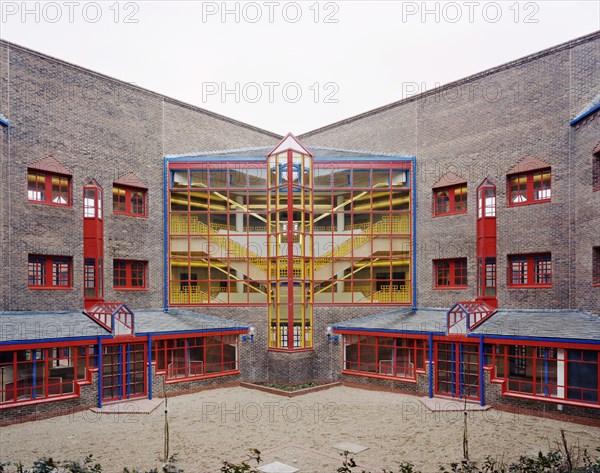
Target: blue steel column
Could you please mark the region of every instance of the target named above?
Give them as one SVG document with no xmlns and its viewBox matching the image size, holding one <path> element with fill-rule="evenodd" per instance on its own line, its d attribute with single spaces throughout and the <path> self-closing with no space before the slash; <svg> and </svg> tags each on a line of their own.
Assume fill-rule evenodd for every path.
<svg viewBox="0 0 600 473">
<path fill-rule="evenodd" d="M 148 335 L 148 347 L 147 345 L 148 353 L 148 397 L 151 401 L 153 397 L 152 382 L 152 339 L 151 335 Z"/>
<path fill-rule="evenodd" d="M 483 334 L 480 338 L 479 349 L 479 376 L 480 398 L 480 405 L 485 407 L 485 393 L 484 370 L 484 339 Z"/>
<path fill-rule="evenodd" d="M 98 401 L 97 405 L 100 410 L 102 407 L 102 402 L 103 380 L 103 355 L 102 338 L 98 338 L 98 352 L 97 356 L 98 378 Z"/>
<path fill-rule="evenodd" d="M 433 398 L 433 335 L 431 332 L 429 335 L 429 398 Z"/>
<path fill-rule="evenodd" d="M 164 185 L 163 194 L 163 307 L 166 312 L 168 309 L 168 281 L 169 277 L 168 258 L 168 249 L 169 245 L 168 234 L 168 221 L 169 217 L 168 208 L 168 160 L 164 157 L 163 170 L 163 187 Z"/>
<path fill-rule="evenodd" d="M 36 349 L 31 350 L 33 365 L 32 363 L 33 371 L 33 385 L 31 393 L 31 399 L 36 399 L 37 395 L 37 359 L 36 361 L 37 353 L 38 349 Z M 48 384 L 48 380 L 46 380 L 46 384 Z M 61 387 L 61 393 L 62 391 L 62 385 Z"/>
<path fill-rule="evenodd" d="M 412 216 L 411 214 L 412 222 L 412 263 L 412 305 L 414 311 L 417 307 L 417 273 L 416 264 L 417 258 L 416 254 L 417 250 L 417 220 L 416 216 L 417 212 L 417 197 L 416 186 L 417 182 L 416 175 L 416 159 L 414 156 L 411 160 L 412 164 L 412 186 L 411 190 L 412 206 Z"/>
<path fill-rule="evenodd" d="M 126 394 L 126 398 L 130 398 L 131 390 L 131 344 L 127 342 L 126 346 L 125 371 Z"/>
</svg>

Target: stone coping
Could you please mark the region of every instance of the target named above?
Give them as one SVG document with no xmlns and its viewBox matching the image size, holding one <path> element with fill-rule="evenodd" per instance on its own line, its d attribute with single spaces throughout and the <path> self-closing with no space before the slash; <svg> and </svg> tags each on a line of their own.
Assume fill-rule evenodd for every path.
<svg viewBox="0 0 600 473">
<path fill-rule="evenodd" d="M 289 397 L 294 397 L 314 392 L 316 392 L 332 388 L 333 387 L 340 386 L 343 384 L 339 381 L 335 381 L 337 382 L 333 382 L 321 385 L 290 391 L 285 390 L 257 384 L 249 382 L 241 382 L 240 386 L 250 389 L 254 389 L 278 395 Z"/>
</svg>

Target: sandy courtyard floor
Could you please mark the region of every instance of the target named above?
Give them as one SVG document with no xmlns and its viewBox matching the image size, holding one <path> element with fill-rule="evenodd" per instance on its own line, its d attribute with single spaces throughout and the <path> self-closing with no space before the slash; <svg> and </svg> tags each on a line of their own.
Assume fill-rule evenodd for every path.
<svg viewBox="0 0 600 473">
<path fill-rule="evenodd" d="M 425 472 L 436 472 L 440 465 L 461 460 L 463 412 L 429 412 L 415 396 L 340 387 L 293 398 L 286 398 L 240 387 L 213 390 L 170 398 L 168 403 L 171 450 L 179 459 L 178 465 L 188 473 L 218 471 L 223 460 L 240 461 L 249 447 L 261 450 L 266 464 L 276 460 L 299 468 L 301 473 L 334 472 L 341 464 L 341 458 L 333 446 L 346 441 L 369 448 L 354 456 L 358 463 L 374 471 L 384 468 L 396 468 L 399 461 L 411 461 Z M 59 417 L 0 428 L 0 460 L 21 460 L 28 468 L 39 456 L 50 456 L 56 460 L 79 459 L 92 452 L 107 473 L 121 472 L 123 467 L 146 469 L 159 465 L 163 450 L 164 404 L 150 414 L 97 414 L 90 411 L 69 414 Z M 536 454 L 539 450 L 546 451 L 558 443 L 561 428 L 565 430 L 569 442 L 598 454 L 595 449 L 600 446 L 600 428 L 591 427 L 517 414 L 510 414 L 493 410 L 469 413 L 469 447 L 471 459 L 483 460 L 488 454 L 511 462 L 522 454 Z"/>
</svg>

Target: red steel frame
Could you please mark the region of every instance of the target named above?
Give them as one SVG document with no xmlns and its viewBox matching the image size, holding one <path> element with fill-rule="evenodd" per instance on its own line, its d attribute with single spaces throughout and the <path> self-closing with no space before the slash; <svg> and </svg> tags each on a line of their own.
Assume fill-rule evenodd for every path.
<svg viewBox="0 0 600 473">
<path fill-rule="evenodd" d="M 440 259 L 434 260 L 434 273 L 433 275 L 434 289 L 440 289 L 444 290 L 449 289 L 467 289 L 467 258 L 453 258 L 451 259 Z M 440 277 L 440 271 L 448 270 L 448 277 L 449 285 L 442 285 L 438 284 Z M 456 280 L 464 278 L 464 284 L 457 284 Z M 443 268 L 441 264 L 448 263 L 448 268 Z M 457 271 L 459 275 L 457 278 Z"/>
<path fill-rule="evenodd" d="M 41 343 L 13 345 L 1 347 L 0 353 L 12 353 L 12 362 L 0 363 L 0 367 L 13 365 L 13 383 L 12 402 L 1 400 L 6 396 L 7 390 L 0 392 L 0 409 L 69 399 L 79 397 L 81 385 L 91 384 L 91 372 L 96 370 L 94 360 L 96 354 L 90 354 L 90 347 L 98 346 L 92 341 L 76 341 L 57 345 L 51 342 Z M 47 353 L 35 362 L 41 364 L 44 371 L 43 377 L 44 383 L 18 388 L 17 369 L 19 364 L 34 362 L 33 360 L 17 361 L 17 352 L 26 351 L 43 350 Z M 49 374 L 50 370 L 49 364 L 53 361 L 67 358 L 71 360 L 73 373 L 73 392 L 63 393 L 62 382 L 50 382 L 51 378 Z M 57 357 L 47 356 L 53 350 L 63 350 L 72 349 L 71 355 L 67 357 L 61 356 Z M 18 400 L 18 392 L 26 389 L 30 390 L 30 399 Z M 80 363 L 84 365 L 83 372 L 84 376 L 80 376 Z M 34 389 L 37 397 L 31 399 Z M 80 349 L 85 349 L 85 354 L 80 354 Z M 43 396 L 38 392 L 43 389 Z M 55 393 L 58 387 L 59 392 Z"/>
<path fill-rule="evenodd" d="M 385 267 L 389 275 L 386 279 L 380 280 L 376 279 L 376 265 L 382 263 L 372 255 L 373 241 L 376 236 L 369 232 L 371 249 L 369 258 L 361 258 L 355 257 L 354 248 L 347 254 L 337 259 L 364 264 L 366 269 L 371 267 L 369 279 L 357 279 L 354 273 L 344 280 L 345 285 L 349 285 L 354 293 L 354 287 L 369 284 L 373 294 L 380 285 L 406 284 L 409 298 L 406 302 L 391 301 L 387 302 L 377 301 L 376 304 L 403 305 L 410 305 L 412 297 L 410 286 L 414 283 L 411 279 L 412 228 L 411 222 L 412 192 L 409 180 L 402 186 L 392 186 L 384 187 L 380 190 L 388 194 L 386 199 L 389 204 L 384 210 L 366 210 L 363 215 L 368 215 L 368 221 L 373 222 L 372 216 L 382 216 L 390 217 L 404 215 L 408 216 L 408 232 L 397 234 L 392 230 L 388 233 L 379 236 L 390 239 L 395 238 L 408 237 L 405 245 L 407 264 L 405 279 L 397 281 L 393 276 L 394 271 L 393 258 L 389 259 L 389 266 Z M 210 191 L 216 190 L 221 193 L 226 193 L 227 188 L 215 187 L 208 189 L 191 187 L 191 180 L 190 171 L 204 170 L 208 172 L 215 171 L 257 169 L 266 171 L 265 163 L 248 162 L 224 163 L 196 163 L 192 162 L 180 163 L 171 162 L 169 166 L 169 173 L 177 171 L 187 173 L 187 187 L 179 187 L 173 186 L 173 179 L 169 181 L 170 196 L 173 191 L 185 194 L 188 203 L 187 210 L 173 210 L 170 205 L 168 228 L 172 228 L 172 217 L 176 215 L 186 216 L 188 220 L 193 213 L 189 205 L 190 197 L 190 192 L 200 191 L 206 194 L 208 198 L 208 208 L 202 215 L 223 214 L 223 210 L 211 210 Z M 371 173 L 380 170 L 387 171 L 390 180 L 394 178 L 395 172 L 404 172 L 411 169 L 411 163 L 385 162 L 373 162 L 369 163 L 351 162 L 336 162 L 333 169 L 331 163 L 314 163 L 315 169 L 332 169 L 365 170 Z M 370 203 L 378 191 L 370 185 L 356 188 L 351 181 L 345 186 L 336 187 L 336 191 L 341 189 L 358 194 L 364 192 L 369 196 Z M 204 283 L 210 285 L 214 281 L 209 271 L 207 280 L 187 280 L 173 279 L 171 271 L 169 279 L 169 289 L 174 284 L 197 284 Z M 188 261 L 188 279 L 193 271 L 189 264 L 193 259 L 190 253 L 192 235 L 188 231 L 186 235 L 170 233 L 170 241 L 175 237 L 187 238 L 188 255 L 184 258 Z M 325 232 L 319 230 L 313 231 L 312 236 L 320 236 L 331 235 L 330 245 L 333 251 L 335 245 L 335 237 L 338 233 L 334 224 L 332 229 Z M 334 190 L 330 187 L 328 191 L 313 185 L 313 194 L 316 199 L 320 195 L 330 195 L 335 207 Z M 264 302 L 249 302 L 249 300 L 240 303 L 228 302 L 231 306 L 268 305 L 266 296 Z M 361 215 L 360 211 L 341 211 L 333 213 L 331 218 L 334 222 L 339 212 L 349 216 L 352 223 L 354 215 Z M 230 261 L 234 261 L 232 255 L 228 254 L 222 258 L 210 257 L 206 258 L 209 262 L 219 260 L 229 266 Z M 250 187 L 246 179 L 244 186 L 231 190 L 241 190 L 248 197 L 248 192 L 258 190 L 254 187 Z M 395 199 L 406 199 L 406 210 L 396 210 L 397 206 Z M 247 245 L 254 253 L 259 253 L 260 248 L 250 245 L 250 233 L 246 231 Z M 350 224 L 350 240 L 366 233 L 356 231 Z M 315 305 L 344 305 L 333 301 L 333 293 L 330 302 L 315 302 Z M 234 278 L 224 276 L 219 281 L 227 280 L 227 287 L 237 282 Z M 169 265 L 180 257 L 173 256 L 169 250 Z M 188 303 L 169 302 L 173 306 L 192 304 L 188 297 Z M 268 288 L 269 281 L 252 281 Z M 221 304 L 210 300 L 205 303 L 194 303 L 194 305 Z M 332 272 L 327 276 L 333 280 L 337 275 Z M 256 233 L 257 236 L 266 237 L 266 234 Z M 335 282 L 330 289 L 335 291 Z M 229 216 L 234 216 L 235 212 L 229 212 Z M 209 224 L 209 238 L 212 231 Z M 360 301 L 353 299 L 352 304 Z M 313 211 L 314 219 L 318 215 Z M 243 213 L 248 218 L 249 212 Z M 222 234 L 228 237 L 230 233 Z M 368 302 L 368 298 L 361 301 Z M 315 227 L 320 226 L 315 222 Z"/>
<path fill-rule="evenodd" d="M 600 351 L 598 345 L 591 344 L 559 343 L 554 342 L 542 345 L 540 341 L 520 340 L 509 341 L 502 339 L 486 338 L 485 343 L 492 347 L 488 356 L 487 369 L 491 369 L 491 381 L 502 384 L 502 392 L 503 396 L 515 397 L 555 403 L 600 408 Z M 537 357 L 536 349 L 564 349 L 564 356 L 562 360 L 564 364 L 564 385 L 560 386 L 552 383 L 544 383 L 551 387 L 563 388 L 565 392 L 570 388 L 581 389 L 581 388 L 567 385 L 568 375 L 568 350 L 597 352 L 598 361 L 596 363 L 588 362 L 598 366 L 597 371 L 598 378 L 596 392 L 598 400 L 594 402 L 580 401 L 563 397 L 552 397 L 542 394 L 537 394 L 537 368 L 533 373 L 531 381 L 514 379 L 514 382 L 532 384 L 532 393 L 523 393 L 509 389 L 509 372 L 508 359 L 512 356 L 508 352 L 508 348 L 516 346 L 521 347 L 529 347 L 533 349 L 532 356 L 525 356 L 525 358 L 536 360 L 545 361 L 545 358 Z M 498 361 L 499 357 L 502 361 L 503 376 L 497 373 Z M 503 354 L 497 354 L 495 347 L 501 347 Z"/>
<path fill-rule="evenodd" d="M 148 383 L 147 354 L 147 343 L 144 337 L 128 337 L 132 340 L 125 342 L 121 341 L 126 337 L 120 337 L 119 343 L 107 343 L 103 344 L 101 356 L 103 357 L 102 366 L 102 373 L 98 374 L 103 377 L 102 386 L 102 400 L 107 401 L 121 399 L 126 399 L 146 396 Z M 142 381 L 138 381 L 136 376 L 142 375 Z"/>
<path fill-rule="evenodd" d="M 212 332 L 193 335 L 164 335 L 153 337 L 152 355 L 152 360 L 156 367 L 156 373 L 165 373 L 165 383 L 175 383 L 183 381 L 216 377 L 236 374 L 240 374 L 239 365 L 239 335 L 247 332 L 245 331 L 230 331 L 226 332 Z M 170 377 L 168 367 L 168 353 L 177 350 L 184 350 L 184 367 L 188 367 L 188 356 L 189 340 L 201 338 L 206 341 L 211 338 L 215 339 L 221 336 L 221 342 L 211 345 L 203 344 L 203 373 L 196 375 L 186 375 L 179 377 Z M 206 355 L 208 346 L 221 346 L 221 371 L 209 372 L 207 366 L 212 365 L 205 360 L 208 360 Z M 225 370 L 224 353 L 223 349 L 225 344 L 230 345 L 235 345 L 236 353 L 235 361 L 227 363 L 233 363 L 236 367 Z M 184 347 L 168 347 L 168 341 L 184 340 Z M 164 369 L 159 366 L 159 353 L 161 350 L 164 353 L 165 365 Z M 231 343 L 224 341 L 228 338 L 231 338 Z M 158 345 L 162 343 L 162 347 Z"/>
<path fill-rule="evenodd" d="M 552 264 L 551 253 L 536 253 L 538 254 L 508 255 L 508 271 L 507 273 L 508 279 L 507 283 L 509 287 L 517 288 L 530 287 L 545 287 L 547 288 L 552 286 Z M 538 275 L 544 279 L 549 279 L 549 282 L 535 282 Z M 525 282 L 515 282 L 515 274 L 520 279 L 524 277 Z"/>
<path fill-rule="evenodd" d="M 44 255 L 30 254 L 28 257 L 28 285 L 29 289 L 34 289 L 67 290 L 72 289 L 72 257 L 68 256 L 52 255 Z M 63 285 L 54 285 L 54 274 L 55 264 L 58 259 L 66 260 L 67 268 L 67 284 Z M 43 266 L 44 275 L 46 282 L 44 285 L 40 284 L 31 284 L 32 270 L 33 270 L 35 279 L 39 278 L 38 271 Z M 31 261 L 32 258 L 43 258 L 43 261 Z"/>
<path fill-rule="evenodd" d="M 32 169 L 28 169 L 27 174 L 26 190 L 28 202 L 65 207 L 70 207 L 72 204 L 71 191 L 72 179 L 70 175 L 66 175 L 39 170 Z M 57 203 L 52 201 L 54 195 L 52 180 L 53 176 L 61 180 L 61 191 L 62 189 L 62 180 L 66 180 L 66 192 L 59 192 L 58 195 L 66 195 L 66 203 Z M 43 188 L 44 192 L 44 200 L 30 199 L 29 196 L 29 175 L 36 176 L 35 185 L 35 193 L 39 189 Z"/>
<path fill-rule="evenodd" d="M 104 300 L 103 267 L 103 229 L 102 188 L 94 178 L 88 184 L 83 187 L 84 213 L 83 235 L 84 239 L 84 304 L 86 309 Z"/>
<path fill-rule="evenodd" d="M 123 215 L 137 217 L 147 217 L 147 189 L 115 184 L 113 185 L 112 202 L 113 213 L 117 215 Z M 132 198 L 133 193 L 139 194 L 141 199 L 141 205 L 134 205 Z M 125 210 L 120 210 L 120 206 L 125 205 Z M 141 212 L 137 212 L 134 210 L 141 208 Z M 125 198 L 123 204 L 121 198 L 121 197 Z"/>
<path fill-rule="evenodd" d="M 434 215 L 435 217 L 442 216 L 466 213 L 467 211 L 467 202 L 468 192 L 466 183 L 461 183 L 450 186 L 441 188 L 433 188 L 433 199 Z M 449 209 L 446 211 L 442 211 L 440 204 L 440 200 L 445 194 L 446 193 L 448 201 L 446 204 Z M 461 198 L 457 202 L 457 196 Z"/>
<path fill-rule="evenodd" d="M 480 396 L 479 361 L 479 344 L 465 341 L 454 341 L 446 339 L 444 340 L 436 340 L 434 343 L 434 364 L 435 368 L 434 375 L 434 387 L 435 393 L 439 395 L 479 400 Z M 441 374 L 444 373 L 448 376 L 446 380 L 442 380 Z M 440 389 L 443 384 L 448 389 Z M 447 355 L 441 358 L 442 353 Z"/>
<path fill-rule="evenodd" d="M 523 173 L 508 175 L 507 189 L 508 203 L 509 206 L 519 206 L 551 201 L 551 168 L 534 170 Z M 535 199 L 535 178 L 539 176 L 540 191 L 544 192 L 548 192 L 549 196 L 547 197 Z M 513 202 L 514 196 L 524 196 L 525 202 Z"/>
<path fill-rule="evenodd" d="M 123 290 L 140 291 L 147 290 L 147 261 L 131 260 L 119 260 L 115 259 L 113 262 L 113 286 L 115 290 Z M 135 271 L 141 271 L 142 275 L 141 279 L 142 285 L 133 285 L 133 280 L 138 278 L 133 278 L 134 270 L 133 265 L 140 265 L 142 266 Z M 117 284 L 117 280 L 125 280 L 125 285 Z"/>
<path fill-rule="evenodd" d="M 486 178 L 477 189 L 477 249 L 478 283 L 477 300 L 484 302 L 493 308 L 498 308 L 497 291 L 497 283 L 496 216 L 496 186 Z"/>
<path fill-rule="evenodd" d="M 173 216 L 185 216 L 188 222 L 188 234 L 175 234 L 170 230 L 169 235 L 169 293 L 173 284 L 195 284 L 206 283 L 209 290 L 213 282 L 225 283 L 229 294 L 231 285 L 240 282 L 229 274 L 215 280 L 211 275 L 211 263 L 222 262 L 228 268 L 232 261 L 239 262 L 239 258 L 232 257 L 229 252 L 224 256 L 208 256 L 204 259 L 207 264 L 207 278 L 194 280 L 190 278 L 193 270 L 192 262 L 198 259 L 191 256 L 191 241 L 194 236 L 199 236 L 190 233 L 189 228 L 190 216 L 195 215 L 205 215 L 207 219 L 208 233 L 206 237 L 209 243 L 212 232 L 211 224 L 213 215 L 223 215 L 223 209 L 213 209 L 210 197 L 211 192 L 215 190 L 229 198 L 239 195 L 245 196 L 245 203 L 249 204 L 250 192 L 266 191 L 266 180 L 264 189 L 257 187 L 251 187 L 247 178 L 242 186 L 229 188 L 225 186 L 208 188 L 192 187 L 190 172 L 199 171 L 214 171 L 219 172 L 251 169 L 260 171 L 266 175 L 266 167 L 264 163 L 245 162 L 239 163 L 186 163 L 171 163 L 169 168 L 170 176 L 173 171 L 187 172 L 187 187 L 175 187 L 171 178 L 169 185 L 169 200 L 173 192 L 185 193 L 187 201 L 187 211 L 172 210 L 173 206 L 169 204 L 169 230 L 172 229 Z M 173 279 L 171 269 L 171 262 L 181 258 L 177 256 L 173 256 L 171 252 L 171 242 L 174 238 L 185 237 L 187 241 L 188 254 L 186 258 L 188 279 Z M 207 197 L 207 211 L 193 212 L 190 206 L 191 192 L 204 193 Z M 266 258 L 266 250 L 250 243 L 250 231 L 246 231 L 246 248 L 255 253 Z M 192 303 L 189 293 L 187 303 L 178 303 L 170 302 L 171 306 L 221 304 L 210 299 L 205 303 Z M 260 303 L 251 302 L 248 296 L 244 302 L 234 303 L 228 300 L 228 304 L 234 306 L 267 305 L 267 299 Z M 243 212 L 246 222 L 246 226 L 250 226 L 250 217 L 252 213 L 262 214 L 266 220 L 266 206 L 264 212 Z M 267 287 L 268 281 L 251 281 L 259 286 Z M 266 226 L 264 232 L 256 232 L 255 235 L 266 238 Z M 227 212 L 227 220 L 234 216 L 237 212 Z M 229 224 L 225 235 L 229 240 L 231 224 Z M 251 290 L 246 281 L 245 288 L 248 295 Z M 246 269 L 250 264 L 245 257 Z"/>
<path fill-rule="evenodd" d="M 600 246 L 596 246 L 598 247 L 593 247 L 592 262 L 592 284 L 595 286 L 600 286 Z"/>
<path fill-rule="evenodd" d="M 424 374 L 426 371 L 426 366 L 428 362 L 428 335 L 410 334 L 412 335 L 387 334 L 365 331 L 356 332 L 340 330 L 335 332 L 343 335 L 343 347 L 342 374 L 360 375 L 361 376 L 385 379 L 397 379 L 411 383 L 417 383 L 417 374 Z M 414 362 L 413 377 L 398 376 L 398 372 L 396 364 L 393 365 L 394 371 L 392 374 L 380 374 L 377 365 L 375 372 L 360 370 L 361 365 L 369 363 L 361 361 L 361 346 L 366 346 L 375 347 L 375 364 L 379 365 L 378 351 L 378 347 L 381 346 L 391 347 L 393 351 L 399 348 L 405 348 L 412 351 Z M 346 349 L 350 345 L 357 345 L 357 361 L 349 362 L 358 365 L 358 370 L 355 370 L 347 368 Z M 396 347 L 397 340 L 413 341 L 413 347 Z M 376 343 L 362 343 L 361 338 L 374 338 Z M 357 341 L 348 341 L 347 337 L 357 337 Z M 380 340 L 389 340 L 393 343 L 385 343 L 379 344 Z M 420 358 L 423 362 L 423 367 L 418 366 Z M 423 342 L 423 346 L 418 346 L 419 341 Z"/>
</svg>

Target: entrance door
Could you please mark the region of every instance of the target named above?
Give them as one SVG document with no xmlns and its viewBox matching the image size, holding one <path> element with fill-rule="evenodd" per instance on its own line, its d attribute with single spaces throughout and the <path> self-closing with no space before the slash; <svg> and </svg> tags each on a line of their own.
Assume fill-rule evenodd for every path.
<svg viewBox="0 0 600 473">
<path fill-rule="evenodd" d="M 469 344 L 457 342 L 451 343 L 436 343 L 436 394 L 445 395 L 458 398 L 479 399 L 479 346 L 476 344 Z"/>
<path fill-rule="evenodd" d="M 145 343 L 126 343 L 117 345 L 105 345 L 103 348 L 103 370 L 102 374 L 103 384 L 103 400 L 108 400 L 127 399 L 146 395 L 147 377 Z"/>
</svg>

